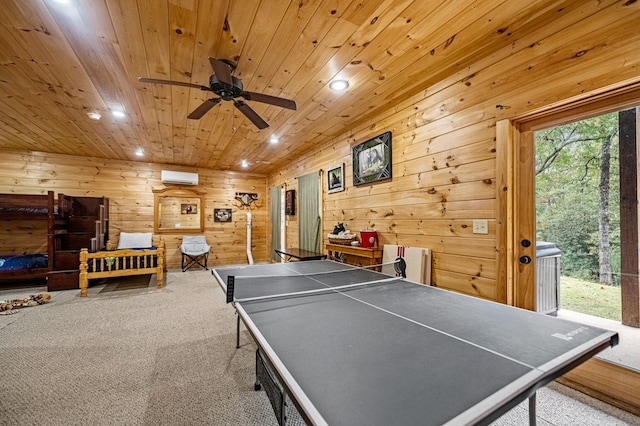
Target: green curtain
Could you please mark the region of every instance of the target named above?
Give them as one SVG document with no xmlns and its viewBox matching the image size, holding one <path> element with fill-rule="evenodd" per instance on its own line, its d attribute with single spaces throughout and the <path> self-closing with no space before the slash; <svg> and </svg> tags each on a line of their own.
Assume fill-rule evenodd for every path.
<svg viewBox="0 0 640 426">
<path fill-rule="evenodd" d="M 281 200 L 282 186 L 276 186 L 269 189 L 270 206 L 270 219 L 272 226 L 270 258 L 276 262 L 281 260 L 273 250 L 281 248 Z"/>
<path fill-rule="evenodd" d="M 299 235 L 299 248 L 317 252 L 321 252 L 320 243 L 320 223 L 321 219 L 319 215 L 319 174 L 316 172 L 298 178 L 298 205 Z"/>
</svg>

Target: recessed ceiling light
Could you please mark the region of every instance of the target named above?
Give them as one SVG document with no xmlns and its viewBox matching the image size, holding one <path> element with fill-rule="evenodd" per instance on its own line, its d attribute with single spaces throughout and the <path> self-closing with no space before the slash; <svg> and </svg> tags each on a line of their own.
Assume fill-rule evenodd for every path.
<svg viewBox="0 0 640 426">
<path fill-rule="evenodd" d="M 248 167 L 248 163 L 247 160 L 242 160 L 241 165 L 243 168 L 247 168 Z"/>
<path fill-rule="evenodd" d="M 124 111 L 118 110 L 112 110 L 112 115 L 117 118 L 121 118 L 126 117 L 126 115 Z"/>
<path fill-rule="evenodd" d="M 270 143 L 274 143 L 274 144 L 279 142 L 279 138 L 276 136 L 271 136 L 270 141 Z"/>
<path fill-rule="evenodd" d="M 53 0 L 56 2 L 61 4 L 65 4 L 69 3 L 69 0 Z"/>
<path fill-rule="evenodd" d="M 336 91 L 342 91 L 346 90 L 349 86 L 349 85 L 348 81 L 344 80 L 333 80 L 329 85 L 330 89 Z"/>
<path fill-rule="evenodd" d="M 101 114 L 97 112 L 90 112 L 86 114 L 89 116 L 88 117 L 93 120 L 100 120 L 101 118 Z"/>
<path fill-rule="evenodd" d="M 136 150 L 135 155 L 141 157 L 139 156 L 144 156 L 144 151 L 140 148 Z"/>
</svg>

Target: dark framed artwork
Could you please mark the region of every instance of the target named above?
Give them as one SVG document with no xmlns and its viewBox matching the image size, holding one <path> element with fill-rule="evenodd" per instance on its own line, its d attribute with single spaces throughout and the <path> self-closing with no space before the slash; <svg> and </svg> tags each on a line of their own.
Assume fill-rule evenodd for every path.
<svg viewBox="0 0 640 426">
<path fill-rule="evenodd" d="M 287 190 L 285 193 L 285 215 L 295 215 L 295 190 Z"/>
<path fill-rule="evenodd" d="M 344 190 L 344 163 L 334 167 L 328 169 L 327 174 L 327 193 L 339 192 Z"/>
<path fill-rule="evenodd" d="M 354 186 L 375 182 L 392 178 L 392 139 L 391 132 L 389 131 L 384 133 L 352 147 L 353 179 Z"/>
<path fill-rule="evenodd" d="M 198 212 L 198 205 L 195 203 L 184 203 L 186 204 L 181 204 L 181 214 L 197 214 Z"/>
<path fill-rule="evenodd" d="M 230 208 L 215 208 L 214 211 L 214 222 L 231 222 L 232 220 L 232 209 Z"/>
</svg>

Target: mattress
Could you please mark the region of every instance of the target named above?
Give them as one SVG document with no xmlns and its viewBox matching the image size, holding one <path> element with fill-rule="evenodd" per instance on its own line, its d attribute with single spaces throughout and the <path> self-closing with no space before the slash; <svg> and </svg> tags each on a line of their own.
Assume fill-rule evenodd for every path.
<svg viewBox="0 0 640 426">
<path fill-rule="evenodd" d="M 39 268 L 48 268 L 48 256 L 45 254 L 27 254 L 25 255 L 0 255 L 0 272 L 5 271 L 27 270 Z"/>
</svg>

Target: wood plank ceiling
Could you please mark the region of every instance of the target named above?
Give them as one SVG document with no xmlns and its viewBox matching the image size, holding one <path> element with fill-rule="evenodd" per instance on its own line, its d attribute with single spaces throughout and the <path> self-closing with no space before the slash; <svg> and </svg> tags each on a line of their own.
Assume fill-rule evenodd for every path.
<svg viewBox="0 0 640 426">
<path fill-rule="evenodd" d="M 3 0 L 0 15 L 0 149 L 36 151 L 227 170 L 246 170 L 269 174 L 320 144 L 327 143 L 377 114 L 520 39 L 583 1 L 561 0 L 429 0 L 65 0 Z M 193 88 L 140 83 L 138 76 L 208 85 L 212 69 L 207 57 L 237 61 L 234 76 L 242 80 L 245 90 L 292 99 L 297 102 L 297 111 L 246 101 L 271 126 L 260 131 L 232 105 L 224 100 L 198 120 L 187 119 L 187 115 L 213 94 Z M 327 83 L 338 78 L 349 80 L 350 88 L 341 94 L 330 90 Z M 114 109 L 126 112 L 124 119 L 111 116 Z M 88 118 L 92 111 L 103 115 L 99 122 Z M 241 169 L 242 159 L 248 160 L 249 169 Z M 268 142 L 273 135 L 279 138 L 277 145 Z M 135 156 L 142 149 L 144 156 Z"/>
</svg>

